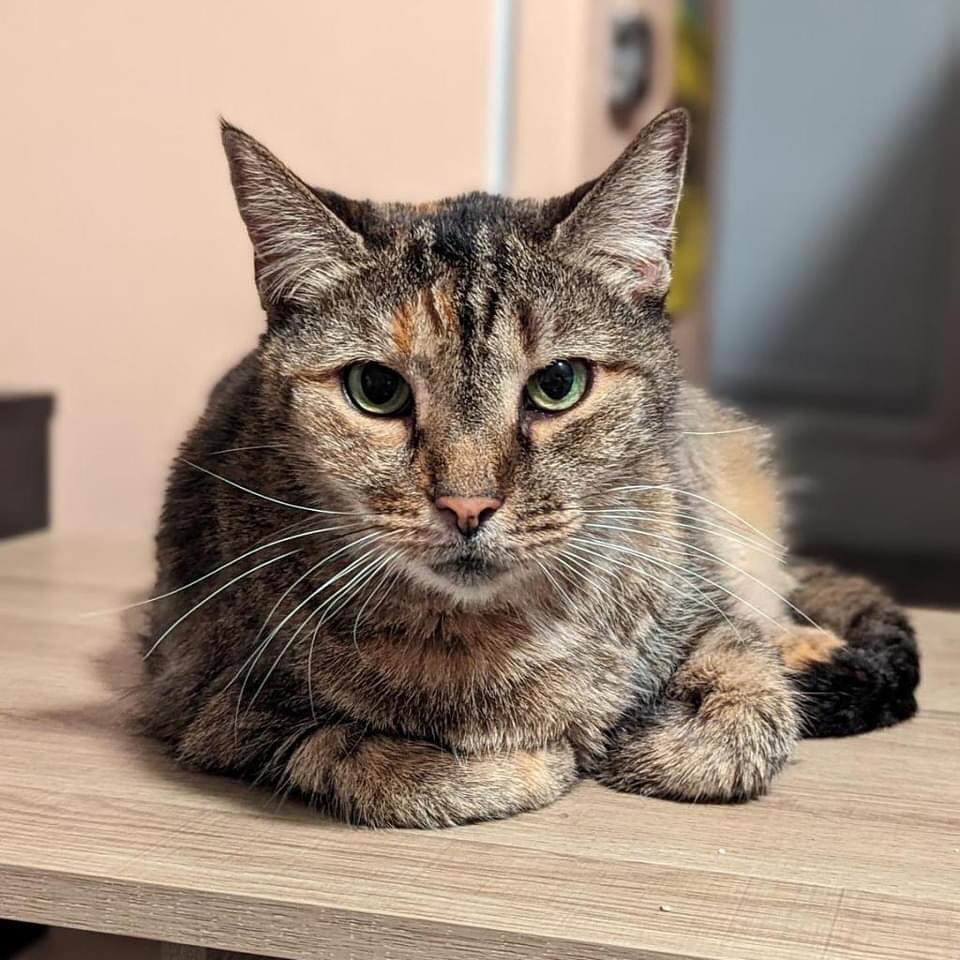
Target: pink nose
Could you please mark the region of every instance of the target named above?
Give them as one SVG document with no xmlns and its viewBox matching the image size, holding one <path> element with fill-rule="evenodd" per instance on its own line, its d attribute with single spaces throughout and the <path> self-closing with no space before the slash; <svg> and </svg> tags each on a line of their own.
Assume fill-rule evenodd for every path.
<svg viewBox="0 0 960 960">
<path fill-rule="evenodd" d="M 440 496 L 434 501 L 437 509 L 457 525 L 461 532 L 468 535 L 476 530 L 491 517 L 502 504 L 502 500 L 497 498 L 482 496 L 467 497 L 457 496 Z"/>
</svg>

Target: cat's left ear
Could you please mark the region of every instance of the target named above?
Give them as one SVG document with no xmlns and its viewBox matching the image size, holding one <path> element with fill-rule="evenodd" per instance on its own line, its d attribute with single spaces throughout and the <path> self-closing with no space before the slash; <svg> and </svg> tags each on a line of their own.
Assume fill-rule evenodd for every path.
<svg viewBox="0 0 960 960">
<path fill-rule="evenodd" d="M 562 255 L 597 271 L 629 297 L 666 295 L 669 285 L 674 222 L 682 185 L 689 133 L 689 117 L 684 109 L 674 109 L 660 115 L 644 128 L 619 157 L 593 185 L 555 230 L 553 243 Z"/>
<path fill-rule="evenodd" d="M 361 236 L 350 228 L 324 204 L 312 189 L 255 139 L 243 131 L 221 120 L 222 137 L 238 206 L 254 248 L 256 281 L 264 308 L 272 316 L 290 307 L 309 306 L 334 285 L 361 267 L 368 260 L 367 249 Z"/>
</svg>

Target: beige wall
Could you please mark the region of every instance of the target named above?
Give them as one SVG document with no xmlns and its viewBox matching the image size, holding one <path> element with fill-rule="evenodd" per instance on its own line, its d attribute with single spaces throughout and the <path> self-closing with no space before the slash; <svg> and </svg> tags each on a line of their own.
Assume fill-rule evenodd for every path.
<svg viewBox="0 0 960 960">
<path fill-rule="evenodd" d="M 261 138 L 308 179 L 343 191 L 383 198 L 420 199 L 484 185 L 491 8 L 489 0 L 273 0 L 163 0 L 1 0 L 0 5 L 0 182 L 4 183 L 0 257 L 4 314 L 0 324 L 0 388 L 52 389 L 59 399 L 54 431 L 54 523 L 62 529 L 141 533 L 154 527 L 168 460 L 217 376 L 254 343 L 262 322 L 254 293 L 249 246 L 233 204 L 215 121 L 219 112 Z M 539 194 L 571 187 L 616 153 L 621 140 L 589 126 L 601 70 L 588 53 L 608 0 L 522 0 L 519 15 L 515 190 Z"/>
<path fill-rule="evenodd" d="M 252 283 L 249 245 L 232 200 L 216 126 L 219 111 L 263 139 L 308 178 L 355 193 L 415 198 L 484 185 L 488 5 L 437 0 L 331 3 L 302 0 L 274 2 L 95 0 L 4 0 L 0 5 L 0 180 L 3 196 L 0 256 L 4 310 L 0 338 L 0 386 L 55 389 L 59 401 L 54 434 L 54 523 L 69 529 L 147 531 L 154 525 L 166 464 L 216 376 L 254 343 L 262 324 Z"/>
<path fill-rule="evenodd" d="M 673 20 L 675 7 L 672 0 L 520 0 L 517 9 L 514 126 L 511 190 L 518 195 L 546 196 L 564 192 L 599 173 L 620 153 L 644 123 L 669 105 L 672 94 L 674 65 Z M 646 100 L 638 109 L 629 129 L 619 129 L 610 122 L 607 107 L 607 56 L 611 18 L 631 14 L 643 14 L 649 18 L 655 37 L 652 84 Z"/>
</svg>

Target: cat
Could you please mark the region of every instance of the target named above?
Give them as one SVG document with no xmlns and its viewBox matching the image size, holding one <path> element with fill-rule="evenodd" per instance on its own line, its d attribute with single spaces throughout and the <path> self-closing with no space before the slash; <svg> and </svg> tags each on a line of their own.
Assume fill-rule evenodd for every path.
<svg viewBox="0 0 960 960">
<path fill-rule="evenodd" d="M 687 801 L 741 801 L 764 793 L 801 736 L 852 734 L 907 718 L 916 710 L 917 650 L 910 623 L 888 596 L 869 582 L 822 567 L 789 564 L 781 542 L 782 510 L 766 432 L 683 381 L 664 306 L 688 134 L 688 116 L 674 109 L 651 122 L 602 176 L 561 197 L 540 202 L 475 193 L 426 205 L 364 203 L 308 186 L 253 138 L 225 122 L 221 130 L 239 210 L 253 244 L 256 282 L 268 323 L 257 347 L 222 379 L 172 467 L 157 540 L 158 594 L 144 638 L 143 723 L 184 765 L 268 784 L 355 824 L 438 828 L 507 816 L 550 804 L 586 776 L 623 791 Z"/>
</svg>

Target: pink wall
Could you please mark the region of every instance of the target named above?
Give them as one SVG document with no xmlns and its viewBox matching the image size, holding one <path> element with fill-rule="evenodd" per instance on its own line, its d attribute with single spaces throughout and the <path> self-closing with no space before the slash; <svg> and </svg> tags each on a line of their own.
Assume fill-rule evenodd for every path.
<svg viewBox="0 0 960 960">
<path fill-rule="evenodd" d="M 488 4 L 423 0 L 335 3 L 289 0 L 278 3 L 175 0 L 149 4 L 127 0 L 5 0 L 0 7 L 0 80 L 3 139 L 0 180 L 5 185 L 0 243 L 4 308 L 0 346 L 0 385 L 54 389 L 58 396 L 54 446 L 54 523 L 69 529 L 148 531 L 154 524 L 167 462 L 217 374 L 253 344 L 262 323 L 251 280 L 251 254 L 233 202 L 218 137 L 217 112 L 252 130 L 308 178 L 356 193 L 414 198 L 483 185 Z"/>
<path fill-rule="evenodd" d="M 673 85 L 673 28 L 674 6 L 672 0 L 520 0 L 517 9 L 517 56 L 515 74 L 514 144 L 511 187 L 516 195 L 549 195 L 564 192 L 598 174 L 618 155 L 644 123 L 670 104 Z M 646 100 L 638 110 L 629 129 L 622 130 L 610 123 L 607 107 L 607 53 L 611 17 L 642 13 L 649 18 L 655 37 L 652 85 Z"/>
<path fill-rule="evenodd" d="M 59 400 L 54 432 L 54 524 L 62 529 L 146 534 L 155 524 L 166 467 L 216 376 L 254 343 L 262 323 L 254 291 L 248 242 L 235 209 L 219 144 L 216 117 L 219 112 L 256 134 L 309 180 L 344 191 L 379 198 L 422 199 L 485 185 L 491 10 L 488 0 L 354 0 L 334 3 L 315 0 L 168 0 L 156 4 L 123 0 L 4 0 L 0 5 L 0 181 L 5 185 L 0 240 L 4 310 L 0 328 L 0 388 L 54 389 Z M 541 194 L 570 187 L 617 154 L 623 135 L 609 136 L 591 117 L 602 72 L 589 53 L 609 0 L 520 0 L 514 191 Z"/>
</svg>

